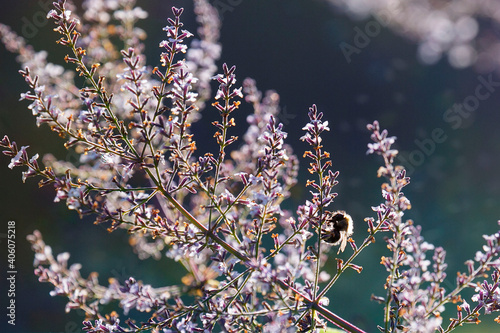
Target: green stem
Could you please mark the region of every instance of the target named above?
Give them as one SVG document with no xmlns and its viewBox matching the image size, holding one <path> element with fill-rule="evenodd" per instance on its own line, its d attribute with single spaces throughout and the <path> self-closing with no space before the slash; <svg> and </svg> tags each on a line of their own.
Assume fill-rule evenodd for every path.
<svg viewBox="0 0 500 333">
<path fill-rule="evenodd" d="M 219 237 L 212 231 L 208 229 L 202 224 L 193 216 L 174 198 L 163 188 L 157 179 L 155 179 L 150 170 L 146 169 L 146 171 L 153 181 L 158 187 L 159 190 L 170 203 L 187 219 L 190 223 L 194 225 L 214 241 L 243 262 L 247 262 L 248 258 L 241 253 Z"/>
<path fill-rule="evenodd" d="M 293 291 L 294 293 L 303 298 L 303 302 L 309 305 L 311 308 L 336 325 L 352 333 L 367 333 L 362 330 L 354 325 L 346 321 L 342 318 L 317 303 L 313 301 L 308 297 L 286 283 L 284 281 L 277 279 L 276 282 L 278 284 L 284 289 L 288 289 Z"/>
</svg>

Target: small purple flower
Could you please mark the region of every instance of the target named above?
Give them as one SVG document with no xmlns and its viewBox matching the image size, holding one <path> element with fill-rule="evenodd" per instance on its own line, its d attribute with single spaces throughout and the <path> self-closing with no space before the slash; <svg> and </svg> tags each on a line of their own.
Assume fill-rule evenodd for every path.
<svg viewBox="0 0 500 333">
<path fill-rule="evenodd" d="M 12 169 L 16 166 L 20 166 L 24 164 L 24 162 L 28 160 L 28 156 L 26 150 L 29 146 L 22 146 L 20 150 L 17 153 L 11 160 L 11 161 L 8 166 L 11 170 Z"/>
</svg>

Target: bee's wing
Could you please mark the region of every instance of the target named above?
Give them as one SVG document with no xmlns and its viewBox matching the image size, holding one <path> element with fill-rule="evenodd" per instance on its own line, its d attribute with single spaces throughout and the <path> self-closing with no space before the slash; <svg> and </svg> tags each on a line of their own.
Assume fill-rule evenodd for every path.
<svg viewBox="0 0 500 333">
<path fill-rule="evenodd" d="M 341 243 L 339 247 L 338 254 L 341 252 L 343 252 L 347 244 L 347 236 L 345 232 L 341 232 L 341 236 L 340 239 Z"/>
</svg>

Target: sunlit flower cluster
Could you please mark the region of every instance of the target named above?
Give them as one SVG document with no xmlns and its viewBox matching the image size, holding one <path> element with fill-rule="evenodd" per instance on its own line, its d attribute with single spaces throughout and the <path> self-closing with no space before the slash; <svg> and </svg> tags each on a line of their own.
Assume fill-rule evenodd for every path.
<svg viewBox="0 0 500 333">
<path fill-rule="evenodd" d="M 331 311 L 340 301 L 327 295 L 348 268 L 360 274 L 363 269 L 354 260 L 384 232 L 389 254 L 380 261 L 388 273 L 385 295 L 372 298 L 384 305 L 383 332 L 448 332 L 465 323 L 478 322 L 479 310 L 489 313 L 499 311 L 500 233 L 485 237 L 486 245 L 466 264 L 467 272 L 457 274 L 455 290 L 445 291 L 445 250 L 423 241 L 420 227 L 402 218 L 411 205 L 401 190 L 410 183 L 403 168 L 394 164 L 398 151 L 391 147 L 396 141 L 376 121 L 367 126 L 373 142 L 368 145 L 368 152 L 384 159 L 377 176 L 384 177 L 381 203 L 373 208 L 374 216 L 366 218 L 362 228 L 346 212 L 334 209 L 339 172 L 332 170 L 331 155 L 322 144 L 332 128 L 316 105 L 310 106 L 302 140 L 309 147 L 302 157 L 309 162 L 308 197 L 292 209 L 285 203 L 298 181 L 298 158 L 287 141 L 287 128 L 279 120 L 279 95 L 274 91 L 260 92 L 253 79 L 237 80 L 236 67 L 223 64 L 219 74 L 215 74 L 220 48 L 218 41 L 220 22 L 215 9 L 207 0 L 194 0 L 194 9 L 200 28 L 194 42 L 181 20 L 184 9 L 173 7 L 159 52 L 158 66 L 149 66 L 144 53 L 144 32 L 134 24 L 148 15 L 131 0 L 86 0 L 81 18 L 73 14 L 78 11 L 69 1 L 57 0 L 48 15 L 61 37 L 58 42 L 70 52 L 64 59 L 85 81 L 78 80 L 74 71 L 47 62 L 47 52 L 36 52 L 6 26 L 0 24 L 0 36 L 9 51 L 18 53 L 28 91 L 21 94 L 39 125 L 46 125 L 66 140 L 65 147 L 79 157 L 74 161 L 63 161 L 47 153 L 40 164 L 38 154 L 29 155 L 29 146 L 19 146 L 6 136 L 0 142 L 3 153 L 10 158 L 9 168 L 24 167 L 22 179 L 40 178 L 40 185 L 54 187 L 54 202 L 61 202 L 81 216 L 92 215 L 96 224 L 106 225 L 109 232 L 126 230 L 138 258 L 176 261 L 186 272 L 177 284 L 157 287 L 128 276 L 124 279 L 110 279 L 106 285 L 99 284 L 97 272 L 83 279 L 80 264 L 69 264 L 69 253 L 54 254 L 38 230 L 28 237 L 35 255 L 33 264 L 38 281 L 54 285 L 49 295 L 67 297 L 66 311 L 84 310 L 83 332 L 316 332 L 334 325 L 352 333 L 364 331 Z M 217 148 L 212 152 L 200 152 L 196 140 L 205 140 L 191 125 L 203 120 L 204 112 L 211 112 L 221 118 L 208 124 Z M 235 114 L 245 108 L 253 110 L 247 117 L 248 127 L 241 140 L 234 134 Z M 446 329 L 441 315 L 447 303 L 460 303 L 456 317 Z M 468 303 L 460 295 L 466 287 L 475 291 Z M 337 269 L 326 271 L 328 259 Z M 340 243 L 339 252 L 329 251 Z M 218 85 L 214 95 L 210 84 Z M 137 321 L 137 314 L 148 320 Z"/>
</svg>

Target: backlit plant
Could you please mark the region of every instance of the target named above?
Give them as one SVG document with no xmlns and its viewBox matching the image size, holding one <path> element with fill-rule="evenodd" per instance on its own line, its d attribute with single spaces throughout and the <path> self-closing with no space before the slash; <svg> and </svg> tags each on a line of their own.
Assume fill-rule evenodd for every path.
<svg viewBox="0 0 500 333">
<path fill-rule="evenodd" d="M 445 250 L 423 241 L 420 227 L 402 217 L 411 204 L 401 190 L 410 183 L 403 168 L 393 164 L 398 151 L 390 147 L 396 142 L 376 121 L 368 125 L 372 140 L 367 151 L 384 159 L 377 175 L 386 179 L 382 186 L 382 203 L 374 208 L 374 216 L 356 222 L 355 232 L 363 241 L 352 240 L 353 222 L 348 214 L 335 208 L 337 176 L 322 139 L 331 128 L 315 105 L 310 108 L 302 139 L 311 148 L 302 155 L 309 163 L 310 180 L 305 184 L 310 194 L 308 199 L 291 212 L 282 205 L 297 182 L 299 160 L 286 142 L 285 126 L 278 122 L 279 97 L 276 92 L 261 93 L 252 79 L 245 79 L 241 85 L 236 80 L 236 67 L 224 64 L 216 76 L 220 47 L 218 43 L 220 24 L 216 10 L 205 0 L 193 0 L 199 27 L 196 40 L 180 21 L 184 9 L 174 7 L 165 29 L 166 39 L 160 42 L 160 67 L 148 67 L 144 54 L 144 32 L 134 24 L 148 15 L 131 0 L 87 0 L 82 18 L 77 17 L 70 1 L 58 0 L 48 15 L 61 35 L 58 43 L 69 50 L 65 60 L 75 71 L 47 62 L 47 52 L 36 52 L 6 26 L 0 24 L 0 35 L 7 49 L 17 54 L 28 89 L 20 98 L 27 100 L 39 126 L 45 124 L 66 140 L 65 146 L 80 156 L 78 162 L 72 163 L 47 155 L 40 164 L 38 154 L 29 156 L 27 146 L 19 147 L 5 135 L 0 145 L 11 160 L 9 167 L 24 166 L 23 181 L 36 176 L 42 185 L 55 187 L 55 202 L 63 202 L 81 215 L 94 215 L 96 224 L 105 224 L 110 232 L 125 229 L 130 235 L 131 243 L 140 259 L 165 257 L 181 264 L 187 272 L 178 285 L 153 287 L 146 281 L 111 279 L 108 285 L 102 285 L 95 274 L 82 278 L 79 264 L 68 264 L 69 253 L 54 255 L 38 230 L 28 237 L 35 255 L 34 266 L 39 280 L 54 285 L 51 295 L 67 297 L 66 311 L 84 310 L 83 330 L 89 332 L 310 332 L 334 326 L 350 332 L 364 332 L 329 310 L 328 293 L 348 268 L 362 274 L 362 267 L 354 263 L 358 254 L 376 241 L 376 234 L 383 233 L 390 252 L 380 260 L 388 275 L 385 285 L 386 295 L 371 297 L 385 307 L 380 332 L 448 332 L 465 323 L 477 323 L 480 312 L 488 313 L 499 310 L 500 233 L 485 237 L 486 245 L 466 264 L 467 272 L 457 274 L 455 289 L 445 290 Z M 191 125 L 203 121 L 202 112 L 217 112 L 221 119 L 210 124 L 218 150 L 204 153 L 197 150 L 196 140 L 201 140 Z M 242 103 L 249 103 L 254 112 L 247 117 L 248 127 L 242 139 L 232 135 L 236 123 L 233 116 Z M 457 303 L 457 315 L 447 324 L 440 315 L 448 303 Z M 468 301 L 461 298 L 461 291 L 472 287 L 475 295 Z M 324 267 L 328 258 L 336 260 L 336 270 L 328 273 Z M 138 311 L 146 313 L 149 320 L 133 320 Z M 117 311 L 103 312 L 109 303 L 117 307 Z M 212 98 L 211 81 L 219 87 Z"/>
</svg>

